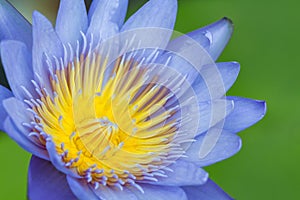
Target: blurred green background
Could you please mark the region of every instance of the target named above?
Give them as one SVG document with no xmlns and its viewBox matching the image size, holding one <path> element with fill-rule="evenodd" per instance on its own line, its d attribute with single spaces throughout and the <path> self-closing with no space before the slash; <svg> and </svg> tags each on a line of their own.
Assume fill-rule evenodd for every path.
<svg viewBox="0 0 300 200">
<path fill-rule="evenodd" d="M 300 172 L 299 168 L 300 160 L 300 119 L 300 80 L 299 76 L 300 70 L 299 62 L 300 30 L 299 1 L 293 0 L 278 1 L 266 0 L 179 0 L 179 8 L 177 21 L 175 29 L 183 33 L 188 32 L 213 22 L 225 16 L 231 18 L 236 26 L 232 39 L 218 61 L 238 61 L 241 65 L 240 75 L 237 81 L 230 91 L 228 95 L 242 96 L 252 98 L 266 100 L 268 107 L 267 115 L 261 122 L 239 134 L 243 140 L 242 150 L 232 158 L 216 164 L 207 168 L 210 173 L 210 177 L 216 182 L 227 192 L 238 200 L 269 199 L 275 200 L 284 199 L 300 199 Z M 26 181 L 27 171 L 30 155 L 18 146 L 4 134 L 0 134 L 0 199 L 26 199 Z M 29 19 L 33 10 L 38 10 L 54 21 L 59 1 L 49 0 L 10 0 L 14 6 Z M 145 2 L 144 0 L 130 0 L 129 14 L 131 13 Z"/>
</svg>

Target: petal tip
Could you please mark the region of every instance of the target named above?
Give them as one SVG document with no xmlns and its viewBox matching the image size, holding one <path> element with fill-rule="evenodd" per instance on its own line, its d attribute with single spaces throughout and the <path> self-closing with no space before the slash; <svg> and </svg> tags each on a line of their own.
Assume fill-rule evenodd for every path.
<svg viewBox="0 0 300 200">
<path fill-rule="evenodd" d="M 267 105 L 266 101 L 262 100 L 254 100 L 257 104 L 258 109 L 259 109 L 261 114 L 260 115 L 260 116 L 257 121 L 257 122 L 261 120 L 266 114 L 267 110 Z"/>
<path fill-rule="evenodd" d="M 261 101 L 257 101 L 261 104 L 262 110 L 261 118 L 259 119 L 261 119 L 266 115 L 267 109 L 267 105 L 266 101 L 260 100 Z"/>
<path fill-rule="evenodd" d="M 241 131 L 251 126 L 252 126 L 261 120 L 265 115 L 267 111 L 266 101 L 262 100 L 257 100 L 240 97 L 230 97 L 229 95 L 228 99 L 231 99 L 235 101 L 235 111 L 229 115 L 227 119 L 231 123 L 225 123 L 225 125 L 226 129 L 231 131 L 232 132 L 236 133 Z"/>
<path fill-rule="evenodd" d="M 237 77 L 240 71 L 240 64 L 241 63 L 234 61 L 230 63 L 232 63 L 232 72 L 233 70 L 236 75 L 237 73 Z"/>
<path fill-rule="evenodd" d="M 215 61 L 219 56 L 227 44 L 231 37 L 233 32 L 233 25 L 232 21 L 228 18 L 225 17 L 201 29 L 202 30 L 204 35 L 209 39 L 210 43 L 210 48 L 207 50 Z"/>
<path fill-rule="evenodd" d="M 226 17 L 224 17 L 220 20 L 223 20 L 227 22 L 230 26 L 234 27 L 234 23 L 233 22 L 230 18 L 225 16 Z"/>
<path fill-rule="evenodd" d="M 32 24 L 35 25 L 39 20 L 42 16 L 42 15 L 39 11 L 35 10 L 32 12 Z"/>
<path fill-rule="evenodd" d="M 234 28 L 234 24 L 232 20 L 231 19 L 227 17 L 223 17 L 219 22 L 224 26 L 228 28 L 228 30 L 232 31 L 230 32 L 232 33 Z"/>
<path fill-rule="evenodd" d="M 48 20 L 43 14 L 36 10 L 35 9 L 32 13 L 32 24 L 35 25 L 37 23 L 41 21 L 48 21 Z"/>
<path fill-rule="evenodd" d="M 230 61 L 232 62 L 228 62 L 231 64 L 227 66 L 231 67 L 231 70 L 236 72 L 238 74 L 240 71 L 240 63 L 236 61 Z"/>
<path fill-rule="evenodd" d="M 32 16 L 35 17 L 37 17 L 41 15 L 41 13 L 39 11 L 35 10 L 32 12 Z"/>
</svg>

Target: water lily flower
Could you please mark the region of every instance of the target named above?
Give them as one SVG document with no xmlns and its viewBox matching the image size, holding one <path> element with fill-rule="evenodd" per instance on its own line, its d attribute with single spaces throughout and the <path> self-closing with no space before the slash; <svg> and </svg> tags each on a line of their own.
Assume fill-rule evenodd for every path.
<svg viewBox="0 0 300 200">
<path fill-rule="evenodd" d="M 239 64 L 235 62 L 215 62 L 229 40 L 233 29 L 231 21 L 225 18 L 210 25 L 187 34 L 172 38 L 177 9 L 177 0 L 150 0 L 125 22 L 125 17 L 128 0 L 93 0 L 88 13 L 83 0 L 61 0 L 55 27 L 41 13 L 34 11 L 32 18 L 32 25 L 14 8 L 6 0 L 0 0 L 0 22 L 1 58 L 11 91 L 0 86 L 0 130 L 5 132 L 22 147 L 32 154 L 28 174 L 28 199 L 109 199 L 113 200 L 126 199 L 179 199 L 232 199 L 210 179 L 204 167 L 227 158 L 238 152 L 241 147 L 241 140 L 236 133 L 254 124 L 264 116 L 266 107 L 265 102 L 237 97 L 226 97 L 225 93 L 235 81 L 239 72 Z"/>
</svg>

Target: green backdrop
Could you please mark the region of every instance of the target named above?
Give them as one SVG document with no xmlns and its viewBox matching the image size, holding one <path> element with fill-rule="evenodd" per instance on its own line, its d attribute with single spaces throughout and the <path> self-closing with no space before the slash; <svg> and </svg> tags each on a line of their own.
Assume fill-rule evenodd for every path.
<svg viewBox="0 0 300 200">
<path fill-rule="evenodd" d="M 275 200 L 284 199 L 300 199 L 300 172 L 299 167 L 300 161 L 300 108 L 300 80 L 299 76 L 300 70 L 299 61 L 300 32 L 299 1 L 293 0 L 278 1 L 266 0 L 179 0 L 179 9 L 176 30 L 185 33 L 215 21 L 225 16 L 231 18 L 236 26 L 232 39 L 218 61 L 238 61 L 242 65 L 238 80 L 229 92 L 229 95 L 233 95 L 266 100 L 268 107 L 267 115 L 261 122 L 239 134 L 243 140 L 242 150 L 234 157 L 206 168 L 210 173 L 210 177 L 220 185 L 226 191 L 238 200 L 269 199 Z M 26 184 L 27 168 L 30 155 L 19 147 L 4 134 L 0 134 L 0 199 L 26 199 Z M 48 0 L 41 1 L 35 0 L 10 0 L 16 7 L 30 19 L 30 14 L 34 8 L 39 10 L 54 21 L 58 1 Z M 129 14 L 146 1 L 136 0 L 131 0 Z"/>
</svg>

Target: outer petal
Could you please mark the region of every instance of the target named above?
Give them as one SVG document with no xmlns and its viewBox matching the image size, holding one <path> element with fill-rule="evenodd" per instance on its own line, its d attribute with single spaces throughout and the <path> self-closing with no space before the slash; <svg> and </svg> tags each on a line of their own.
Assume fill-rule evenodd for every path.
<svg viewBox="0 0 300 200">
<path fill-rule="evenodd" d="M 94 39 L 97 41 L 100 35 L 100 39 L 106 39 L 118 33 L 121 25 L 124 21 L 127 9 L 128 4 L 128 0 L 94 0 L 92 3 L 90 10 L 88 15 L 90 24 L 88 29 L 87 34 L 92 34 L 94 35 Z"/>
<path fill-rule="evenodd" d="M 94 200 L 98 199 L 121 200 L 119 199 L 134 200 L 164 200 L 169 198 L 173 200 L 186 200 L 187 198 L 184 192 L 181 188 L 177 187 L 161 186 L 157 186 L 146 184 L 139 184 L 143 190 L 143 193 L 135 187 L 123 187 L 123 190 L 118 189 L 120 188 L 114 187 L 100 186 L 96 189 L 90 185 L 86 184 L 86 182 L 68 176 L 68 182 L 75 195 L 80 199 L 89 199 Z M 94 196 L 96 194 L 97 198 Z"/>
<path fill-rule="evenodd" d="M 50 85 L 48 77 L 49 77 L 49 72 L 47 66 L 44 61 L 45 59 L 45 55 L 49 56 L 51 60 L 55 56 L 58 58 L 62 57 L 63 51 L 62 44 L 58 36 L 54 30 L 51 23 L 41 14 L 36 11 L 33 14 L 33 52 L 32 50 L 33 56 L 32 58 L 33 62 L 33 68 L 35 75 L 38 75 L 43 82 L 43 86 L 50 91 Z"/>
<path fill-rule="evenodd" d="M 124 199 L 129 200 L 138 200 L 138 199 L 134 193 L 126 187 L 124 187 L 122 191 L 118 188 L 114 187 L 102 186 L 100 186 L 96 189 L 82 180 L 73 178 L 68 176 L 67 179 L 71 189 L 76 196 L 80 199 L 99 200 L 105 199 L 114 200 Z"/>
<path fill-rule="evenodd" d="M 231 101 L 219 99 L 219 100 L 212 101 L 199 103 L 200 113 L 199 125 L 198 130 L 198 135 L 206 131 L 221 121 L 227 116 L 231 113 L 234 108 L 234 104 L 233 101 Z"/>
<path fill-rule="evenodd" d="M 194 164 L 192 163 L 180 160 L 178 160 L 173 164 L 167 167 L 173 171 L 167 171 L 166 169 L 165 173 L 166 177 L 157 177 L 158 182 L 151 181 L 146 182 L 149 184 L 156 185 L 174 186 L 195 185 L 199 185 L 203 184 L 207 181 L 208 177 L 208 173 Z"/>
<path fill-rule="evenodd" d="M 69 185 L 70 188 L 74 194 L 78 199 L 99 200 L 101 199 L 92 191 L 92 190 L 86 182 L 80 179 L 74 178 L 70 176 L 67 176 L 67 181 Z"/>
<path fill-rule="evenodd" d="M 23 148 L 29 152 L 41 158 L 45 159 L 49 159 L 48 153 L 44 147 L 39 145 L 33 141 L 34 139 L 29 136 L 30 130 L 23 126 L 23 123 L 30 123 L 32 117 L 30 113 L 25 109 L 27 109 L 25 105 L 22 101 L 17 100 L 14 96 L 10 98 L 6 99 L 3 102 L 3 106 L 8 114 L 9 115 L 4 122 L 4 131 L 16 142 Z"/>
<path fill-rule="evenodd" d="M 182 187 L 184 190 L 189 200 L 190 199 L 209 200 L 232 200 L 232 198 L 227 194 L 217 185 L 211 180 L 209 179 L 206 184 L 198 186 L 186 186 Z"/>
<path fill-rule="evenodd" d="M 210 45 L 210 40 L 209 38 L 205 36 L 205 32 L 203 32 L 202 28 L 195 30 L 186 34 L 185 35 L 193 39 L 194 40 L 204 48 L 207 50 L 209 49 Z"/>
<path fill-rule="evenodd" d="M 66 199 L 71 200 L 76 198 L 70 189 L 66 180 L 66 175 L 56 170 L 51 163 L 51 162 L 32 156 L 29 167 L 28 176 L 28 197 L 30 200 L 51 199 Z"/>
<path fill-rule="evenodd" d="M 230 115 L 226 118 L 224 126 L 224 129 L 235 133 L 245 129 L 254 124 L 263 118 L 266 112 L 266 105 L 265 101 L 261 101 L 243 98 L 237 97 L 228 97 L 226 98 L 234 101 L 234 109 Z"/>
<path fill-rule="evenodd" d="M 56 31 L 58 34 L 61 40 L 64 44 L 71 43 L 75 48 L 76 42 L 81 36 L 80 32 L 81 30 L 84 34 L 86 32 L 88 25 L 88 21 L 86 7 L 84 1 L 85 0 L 61 0 L 56 22 Z"/>
<path fill-rule="evenodd" d="M 3 100 L 8 99 L 6 98 L 12 97 L 12 95 L 11 91 L 10 91 L 6 88 L 0 85 L 0 130 L 3 131 L 4 131 L 3 123 L 5 119 L 6 119 L 8 115 L 6 111 L 3 106 Z"/>
<path fill-rule="evenodd" d="M 158 62 L 163 64 L 166 63 L 173 69 L 182 76 L 186 76 L 187 81 L 192 84 L 196 78 L 200 75 L 202 70 L 206 65 L 210 65 L 210 68 L 214 67 L 216 68 L 212 60 L 206 50 L 190 37 L 184 35 L 169 42 L 165 52 L 157 59 Z"/>
<path fill-rule="evenodd" d="M 36 94 L 31 80 L 33 80 L 33 71 L 31 67 L 31 56 L 27 48 L 24 43 L 16 41 L 5 41 L 1 43 L 1 57 L 5 72 L 10 86 L 14 94 L 18 99 L 23 100 L 26 95 L 22 87 L 30 91 L 31 94 Z"/>
<path fill-rule="evenodd" d="M 32 47 L 32 39 L 31 26 L 29 22 L 9 3 L 5 0 L 0 0 L 0 40 L 17 40 L 22 42 L 26 44 L 26 45 L 30 50 Z"/>
<path fill-rule="evenodd" d="M 227 18 L 224 18 L 212 24 L 195 31 L 187 35 L 193 36 L 192 37 L 197 34 L 201 34 L 205 36 L 209 39 L 210 43 L 209 46 L 204 46 L 204 47 L 209 53 L 214 60 L 216 60 L 219 56 L 227 44 L 232 34 L 233 30 L 233 25 L 231 20 Z M 199 43 L 201 43 L 201 40 L 199 40 Z M 197 39 L 196 37 L 193 38 Z"/>
<path fill-rule="evenodd" d="M 163 64 L 167 62 L 169 66 L 182 76 L 186 77 L 186 80 L 191 84 L 197 95 L 200 102 L 211 100 L 215 98 L 219 98 L 224 96 L 225 92 L 230 88 L 235 81 L 239 72 L 240 68 L 238 62 L 230 62 L 218 63 L 214 64 L 207 52 L 196 42 L 192 39 L 186 36 L 182 36 L 176 39 L 169 43 L 170 44 L 166 48 L 172 52 L 163 53 L 156 61 Z"/>
<path fill-rule="evenodd" d="M 197 95 L 200 102 L 211 100 L 213 98 L 220 97 L 224 96 L 224 93 L 229 90 L 235 81 L 238 75 L 239 71 L 240 68 L 238 63 L 236 62 L 226 62 L 222 63 L 217 63 L 217 71 L 212 74 L 211 76 L 207 75 L 205 80 L 200 76 L 197 77 L 192 86 L 194 88 L 195 92 Z M 214 84 L 214 80 L 217 80 L 222 81 L 222 84 Z M 215 74 L 215 73 L 219 73 L 220 74 Z M 219 86 L 222 85 L 222 87 Z M 212 93 L 213 90 L 213 95 Z"/>
<path fill-rule="evenodd" d="M 230 38 L 233 30 L 232 22 L 228 19 L 224 18 L 212 24 L 194 31 L 182 36 L 177 38 L 169 43 L 171 44 L 175 42 L 181 42 L 180 46 L 186 48 L 190 46 L 194 46 L 193 42 L 196 42 L 208 52 L 213 59 L 214 60 L 216 60 L 224 49 Z M 192 44 L 190 40 L 194 41 L 192 42 Z"/>
<path fill-rule="evenodd" d="M 28 137 L 27 137 L 16 128 L 14 124 L 10 118 L 6 118 L 6 119 L 4 122 L 4 130 L 8 135 L 11 138 L 19 145 L 27 151 L 40 158 L 48 160 L 49 158 L 48 154 L 46 150 L 39 146 L 38 146 L 28 139 Z"/>
<path fill-rule="evenodd" d="M 28 137 L 29 133 L 30 133 L 28 129 L 22 124 L 25 123 L 31 123 L 29 122 L 33 121 L 33 117 L 31 113 L 27 110 L 28 107 L 23 102 L 19 100 L 14 97 L 13 97 L 3 101 L 3 105 L 5 109 L 19 131 L 21 131 L 24 135 L 24 136 Z"/>
<path fill-rule="evenodd" d="M 212 138 L 212 139 L 208 137 L 206 132 L 206 134 L 202 134 L 196 138 L 197 141 L 191 144 L 186 153 L 187 157 L 188 158 L 182 158 L 182 159 L 187 161 L 192 162 L 201 167 L 207 166 L 212 164 L 230 157 L 239 151 L 241 147 L 241 139 L 236 134 L 230 133 L 226 131 L 222 131 L 220 135 L 216 135 L 219 137 L 217 138 Z M 209 143 L 213 143 L 212 145 L 213 149 L 205 149 Z M 209 131 L 214 131 L 214 128 Z M 216 131 L 219 129 L 215 129 Z"/>
<path fill-rule="evenodd" d="M 141 185 L 144 191 L 144 194 L 139 191 L 135 189 L 132 189 L 132 190 L 135 194 L 139 200 L 151 200 L 155 199 L 156 200 L 164 200 L 168 199 L 177 200 L 187 200 L 187 197 L 184 191 L 179 187 L 159 186 L 150 185 L 142 184 Z"/>
<path fill-rule="evenodd" d="M 238 76 L 240 70 L 240 66 L 238 62 L 219 62 L 221 63 L 216 63 L 219 70 L 221 74 L 223 81 L 226 92 L 227 91 L 229 90 L 236 80 Z"/>
<path fill-rule="evenodd" d="M 137 28 L 150 27 L 156 27 L 169 29 L 173 29 L 175 23 L 177 10 L 177 0 L 163 0 L 165 1 L 157 0 L 151 0 L 148 2 L 133 15 L 127 20 L 122 29 L 122 31 L 124 31 Z"/>
<path fill-rule="evenodd" d="M 99 197 L 97 198 L 104 199 L 117 200 L 121 199 L 132 200 L 139 200 L 133 192 L 127 188 L 123 188 L 123 190 L 118 189 L 120 188 L 114 187 L 101 186 L 97 189 L 91 188 L 91 190 Z M 138 192 L 140 192 L 139 190 Z"/>
</svg>

